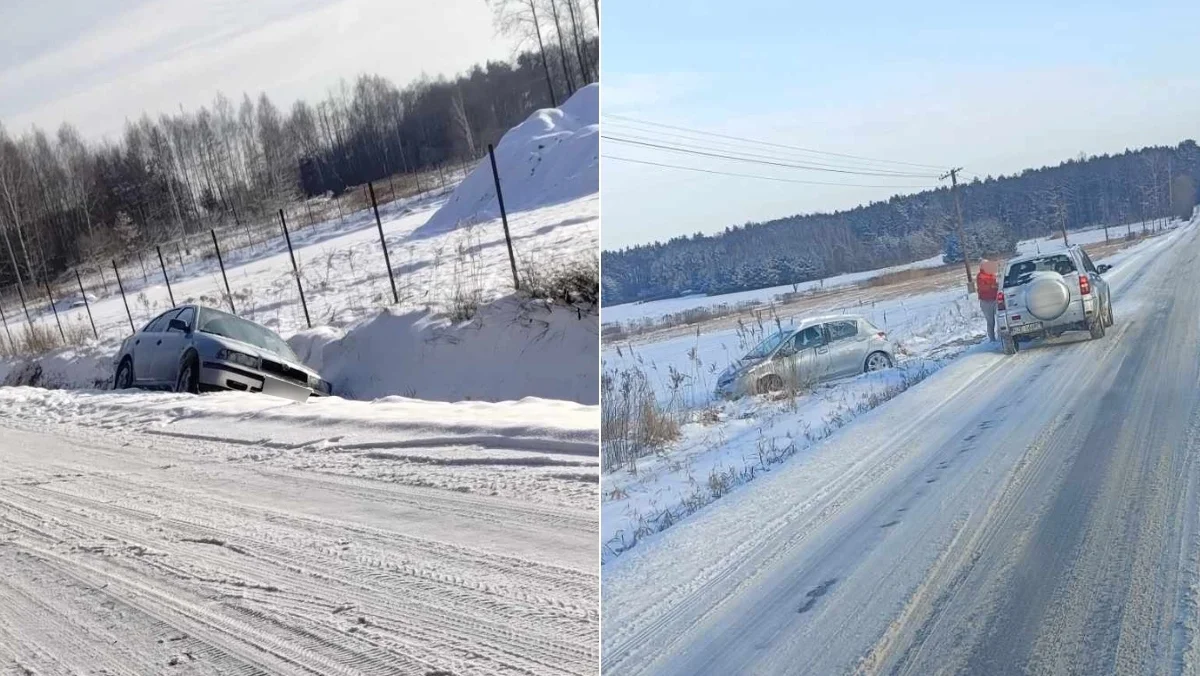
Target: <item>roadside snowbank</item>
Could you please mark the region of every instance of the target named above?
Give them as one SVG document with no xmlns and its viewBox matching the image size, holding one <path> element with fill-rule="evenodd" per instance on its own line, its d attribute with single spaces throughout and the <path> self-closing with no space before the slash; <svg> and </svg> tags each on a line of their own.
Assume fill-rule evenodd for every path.
<svg viewBox="0 0 1200 676">
<path fill-rule="evenodd" d="M 448 401 L 471 399 L 491 401 L 513 400 L 531 396 L 593 405 L 598 403 L 598 376 L 596 372 L 598 324 L 596 315 L 553 304 L 509 296 L 480 307 L 473 319 L 456 324 L 440 314 L 384 310 L 344 332 L 326 326 L 297 333 L 288 342 L 300 358 L 333 384 L 335 393 L 348 398 L 371 399 L 393 395 Z"/>
<path fill-rule="evenodd" d="M 157 431 L 183 437 L 284 448 L 314 446 L 363 449 L 378 445 L 394 449 L 409 445 L 425 447 L 477 445 L 493 449 L 589 456 L 597 454 L 597 408 L 568 402 L 530 398 L 507 402 L 433 402 L 391 397 L 371 402 L 350 401 L 338 397 L 314 398 L 303 404 L 279 399 L 233 392 L 202 396 L 134 391 L 78 391 L 50 390 L 38 387 L 0 388 L 0 416 L 36 421 L 91 424 L 110 429 Z"/>
<path fill-rule="evenodd" d="M 507 210 L 511 213 L 572 200 L 597 192 L 599 187 L 599 84 L 593 84 L 579 90 L 559 108 L 537 110 L 523 123 L 507 131 L 494 150 Z M 467 223 L 472 223 L 500 217 L 490 162 L 485 158 L 475 168 L 434 216 L 416 232 L 416 236 L 433 236 Z"/>
<path fill-rule="evenodd" d="M 56 389 L 105 389 L 111 386 L 113 371 L 112 357 L 118 349 L 118 341 L 107 341 L 97 344 L 89 344 L 78 347 L 59 348 L 41 356 L 26 358 L 9 357 L 0 359 L 0 386 L 34 386 Z"/>
</svg>

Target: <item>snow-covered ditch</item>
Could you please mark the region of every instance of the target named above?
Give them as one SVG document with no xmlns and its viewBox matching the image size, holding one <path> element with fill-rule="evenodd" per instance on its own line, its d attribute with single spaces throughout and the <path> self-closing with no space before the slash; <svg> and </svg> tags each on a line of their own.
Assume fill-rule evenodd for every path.
<svg viewBox="0 0 1200 676">
<path fill-rule="evenodd" d="M 602 562 L 606 562 L 792 458 L 821 468 L 820 442 L 864 414 L 906 391 L 965 353 L 998 350 L 997 344 L 984 341 L 984 321 L 976 298 L 956 289 L 914 295 L 843 311 L 863 315 L 886 330 L 903 355 L 896 368 L 825 384 L 797 396 L 749 397 L 730 402 L 713 399 L 712 390 L 718 373 L 765 332 L 775 330 L 774 323 L 754 330 L 743 328 L 687 335 L 664 340 L 609 346 L 603 353 L 603 370 L 609 382 L 621 382 L 622 372 L 639 371 L 668 415 L 680 422 L 678 438 L 650 456 L 627 460 L 621 467 L 607 468 L 601 476 L 602 504 L 601 534 Z M 1126 261 L 1138 266 L 1168 242 L 1168 237 L 1150 238 L 1104 259 L 1119 271 Z M 1042 250 L 1061 246 L 1061 242 L 1041 241 Z M 780 318 L 784 325 L 798 318 Z"/>
<path fill-rule="evenodd" d="M 443 316 L 419 312 L 383 311 L 346 331 L 325 327 L 297 333 L 288 342 L 305 363 L 318 370 L 343 397 L 369 399 L 398 394 L 417 398 L 450 401 L 469 399 L 500 401 L 532 396 L 597 405 L 596 348 L 598 337 L 595 317 L 582 310 L 511 295 L 482 307 L 470 321 L 453 322 Z"/>
</svg>

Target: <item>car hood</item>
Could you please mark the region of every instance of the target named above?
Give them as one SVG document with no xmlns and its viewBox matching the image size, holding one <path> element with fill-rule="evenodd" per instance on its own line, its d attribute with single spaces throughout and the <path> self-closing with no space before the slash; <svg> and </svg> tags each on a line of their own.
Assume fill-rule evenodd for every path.
<svg viewBox="0 0 1200 676">
<path fill-rule="evenodd" d="M 295 368 L 320 379 L 320 374 L 298 361 L 263 348 L 228 337 L 201 332 L 196 332 L 196 337 L 208 340 L 218 349 L 222 347 L 251 355 L 263 359 L 279 362 L 287 366 Z"/>
<path fill-rule="evenodd" d="M 766 360 L 762 359 L 748 359 L 744 357 L 733 363 L 722 372 L 718 380 L 720 382 L 726 382 L 732 380 Z"/>
</svg>

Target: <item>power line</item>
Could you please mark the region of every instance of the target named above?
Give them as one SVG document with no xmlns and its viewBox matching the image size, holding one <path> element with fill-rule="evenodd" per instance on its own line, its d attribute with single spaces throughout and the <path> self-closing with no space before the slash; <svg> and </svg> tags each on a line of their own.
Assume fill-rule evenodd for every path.
<svg viewBox="0 0 1200 676">
<path fill-rule="evenodd" d="M 678 165 L 603 154 L 601 158 L 658 167 L 676 169 L 716 175 L 756 179 L 799 184 L 847 187 L 880 188 L 912 188 L 931 189 L 937 186 L 923 185 L 877 185 L 815 181 L 730 172 Z"/>
<path fill-rule="evenodd" d="M 888 169 L 849 167 L 842 165 L 817 162 L 806 159 L 799 164 L 791 165 L 797 168 L 874 176 L 892 176 L 906 178 L 935 178 L 934 174 L 899 171 Z M 703 150 L 712 152 L 735 153 L 740 157 L 731 159 L 748 158 L 779 161 L 784 160 L 796 161 L 794 157 L 779 157 L 779 151 L 768 151 L 776 154 L 768 155 L 746 152 L 739 149 L 731 149 L 720 144 L 696 145 L 695 139 L 688 139 L 691 144 L 670 144 L 670 149 Z M 617 129 L 623 135 L 619 138 L 611 135 L 602 137 L 621 142 L 632 142 L 648 144 L 660 148 L 661 139 L 633 134 Z"/>
<path fill-rule="evenodd" d="M 602 134 L 600 138 L 616 142 L 694 155 L 788 168 L 867 176 L 914 178 L 936 178 L 936 175 L 918 174 L 903 174 L 891 172 L 878 172 L 858 171 L 846 169 L 825 168 L 817 166 L 757 159 L 751 157 L 709 152 L 682 147 L 611 136 Z"/>
<path fill-rule="evenodd" d="M 657 141 L 665 138 L 676 139 L 691 144 L 704 143 L 708 149 L 738 152 L 745 152 L 746 143 L 704 138 L 698 138 L 695 134 L 691 135 L 659 130 L 649 130 L 618 121 L 606 121 L 603 130 L 637 138 L 636 134 L 652 133 Z M 759 143 L 755 149 L 788 159 L 812 163 L 821 166 L 874 171 L 904 173 L 914 172 L 896 167 L 882 166 L 871 161 L 852 159 L 838 159 L 835 164 L 829 164 L 818 160 L 827 160 L 827 157 L 805 155 L 803 151 L 784 147 L 780 148 L 774 144 Z"/>
<path fill-rule="evenodd" d="M 716 137 L 748 143 L 752 143 L 810 153 L 878 163 L 902 165 L 941 171 L 945 170 L 944 166 L 867 157 L 808 148 L 759 140 L 684 127 L 680 126 L 643 120 L 613 113 L 608 113 L 604 115 L 611 118 L 648 126 L 670 129 L 696 134 Z"/>
</svg>

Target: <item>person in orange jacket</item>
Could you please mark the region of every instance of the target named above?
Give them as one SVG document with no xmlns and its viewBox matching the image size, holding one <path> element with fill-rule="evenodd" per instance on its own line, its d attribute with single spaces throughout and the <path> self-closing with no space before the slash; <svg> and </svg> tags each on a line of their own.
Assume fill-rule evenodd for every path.
<svg viewBox="0 0 1200 676">
<path fill-rule="evenodd" d="M 979 271 L 976 278 L 976 286 L 981 310 L 986 320 L 988 340 L 995 342 L 996 308 L 997 293 L 999 289 L 996 276 L 997 268 L 996 262 L 984 259 L 980 263 Z"/>
</svg>

